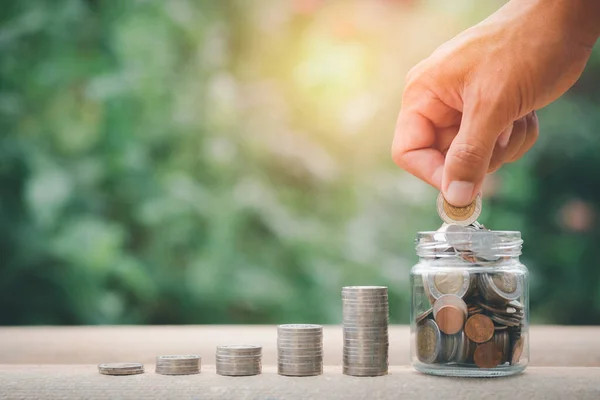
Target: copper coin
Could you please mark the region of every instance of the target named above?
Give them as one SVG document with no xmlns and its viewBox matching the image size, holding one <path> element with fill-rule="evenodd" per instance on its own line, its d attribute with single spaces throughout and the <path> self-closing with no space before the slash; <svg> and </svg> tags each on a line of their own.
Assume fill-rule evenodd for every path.
<svg viewBox="0 0 600 400">
<path fill-rule="evenodd" d="M 466 322 L 465 327 L 465 332 L 469 338 L 473 341 L 477 343 L 482 343 L 487 341 L 491 339 L 494 333 L 494 324 L 490 318 L 482 314 L 475 314 L 470 317 Z"/>
<path fill-rule="evenodd" d="M 439 309 L 435 318 L 436 321 L 440 330 L 446 334 L 452 335 L 458 333 L 462 328 L 464 324 L 464 313 L 459 308 L 452 305 L 446 305 Z"/>
<path fill-rule="evenodd" d="M 511 360 L 511 365 L 514 365 L 518 363 L 522 354 L 524 347 L 524 343 L 525 339 L 522 335 L 516 342 L 513 347 L 512 355 Z"/>
<path fill-rule="evenodd" d="M 493 368 L 499 365 L 502 359 L 502 351 L 495 343 L 491 342 L 486 342 L 478 345 L 474 353 L 474 360 L 476 365 L 481 368 Z"/>
</svg>

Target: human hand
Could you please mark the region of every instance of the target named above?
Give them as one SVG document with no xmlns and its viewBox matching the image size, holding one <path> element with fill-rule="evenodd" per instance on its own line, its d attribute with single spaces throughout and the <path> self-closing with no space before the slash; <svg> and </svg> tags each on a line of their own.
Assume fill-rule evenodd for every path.
<svg viewBox="0 0 600 400">
<path fill-rule="evenodd" d="M 442 191 L 447 201 L 456 206 L 468 205 L 480 191 L 486 173 L 495 171 L 504 164 L 518 160 L 531 148 L 538 136 L 538 121 L 534 110 L 544 107 L 559 97 L 573 85 L 582 73 L 600 31 L 600 2 L 593 0 L 512 0 L 486 20 L 460 34 L 434 51 L 432 55 L 413 68 L 407 76 L 401 111 L 398 119 L 392 150 L 393 159 L 399 166 Z"/>
</svg>

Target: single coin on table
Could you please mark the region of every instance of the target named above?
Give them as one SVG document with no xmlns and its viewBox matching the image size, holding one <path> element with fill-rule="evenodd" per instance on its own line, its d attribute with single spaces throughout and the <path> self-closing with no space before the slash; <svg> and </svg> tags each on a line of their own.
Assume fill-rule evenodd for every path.
<svg viewBox="0 0 600 400">
<path fill-rule="evenodd" d="M 131 375 L 140 374 L 144 373 L 144 366 L 139 363 L 105 363 L 98 365 L 98 369 L 100 374 L 109 375 Z"/>
<path fill-rule="evenodd" d="M 462 207 L 457 207 L 447 202 L 442 193 L 439 193 L 437 200 L 437 210 L 440 217 L 443 221 L 449 224 L 462 225 L 470 225 L 475 222 L 481 213 L 482 205 L 481 194 L 478 194 L 474 200 L 469 205 Z"/>
</svg>

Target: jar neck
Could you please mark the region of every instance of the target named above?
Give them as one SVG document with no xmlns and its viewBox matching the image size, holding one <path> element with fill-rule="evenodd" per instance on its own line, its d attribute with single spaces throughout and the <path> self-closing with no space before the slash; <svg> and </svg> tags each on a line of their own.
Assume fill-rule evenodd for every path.
<svg viewBox="0 0 600 400">
<path fill-rule="evenodd" d="M 520 259 L 519 256 L 504 256 L 491 259 L 487 259 L 476 257 L 471 253 L 459 252 L 454 253 L 456 254 L 439 257 L 432 255 L 419 256 L 419 263 L 439 267 L 447 266 L 450 267 L 471 267 L 491 266 L 498 267 L 512 265 L 516 263 L 520 263 Z"/>
<path fill-rule="evenodd" d="M 523 243 L 520 232 L 498 231 L 452 232 L 439 232 L 420 232 L 417 237 L 416 244 L 417 255 L 424 260 L 442 260 L 446 262 L 464 262 L 481 265 L 502 262 L 518 262 Z"/>
</svg>

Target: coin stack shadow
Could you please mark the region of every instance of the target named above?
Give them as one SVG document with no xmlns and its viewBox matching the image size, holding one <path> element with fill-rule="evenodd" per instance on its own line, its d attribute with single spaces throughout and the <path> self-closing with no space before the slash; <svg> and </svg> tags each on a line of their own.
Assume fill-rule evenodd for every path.
<svg viewBox="0 0 600 400">
<path fill-rule="evenodd" d="M 287 324 L 278 326 L 278 337 L 277 341 L 278 353 L 278 374 L 286 376 L 313 376 L 323 374 L 323 334 L 321 325 L 307 324 Z"/>
<path fill-rule="evenodd" d="M 355 286 L 342 288 L 343 318 L 343 373 L 352 376 L 379 376 L 388 374 L 388 351 L 389 347 L 388 332 L 389 312 L 387 287 L 375 286 Z"/>
<path fill-rule="evenodd" d="M 201 357 L 194 355 L 166 355 L 156 357 L 156 373 L 164 375 L 188 375 L 200 373 L 200 367 Z"/>
<path fill-rule="evenodd" d="M 261 374 L 262 369 L 261 359 L 262 353 L 262 347 L 253 345 L 219 345 L 216 351 L 216 370 L 217 374 L 225 376 L 248 376 Z"/>
</svg>

